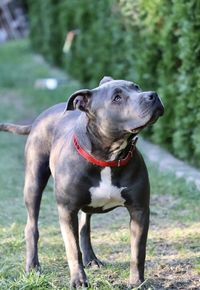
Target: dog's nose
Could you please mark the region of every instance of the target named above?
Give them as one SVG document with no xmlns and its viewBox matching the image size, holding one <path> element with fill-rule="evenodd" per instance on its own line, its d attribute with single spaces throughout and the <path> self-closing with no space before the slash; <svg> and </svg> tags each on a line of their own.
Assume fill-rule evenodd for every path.
<svg viewBox="0 0 200 290">
<path fill-rule="evenodd" d="M 158 96 L 156 92 L 154 92 L 150 91 L 150 92 L 145 93 L 145 97 L 146 101 L 153 102 L 158 98 Z"/>
</svg>

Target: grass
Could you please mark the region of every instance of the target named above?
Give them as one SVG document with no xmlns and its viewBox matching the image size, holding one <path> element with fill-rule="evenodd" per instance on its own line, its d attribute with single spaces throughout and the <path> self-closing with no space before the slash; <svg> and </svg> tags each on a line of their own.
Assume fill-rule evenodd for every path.
<svg viewBox="0 0 200 290">
<path fill-rule="evenodd" d="M 25 244 L 23 231 L 26 221 L 26 213 L 23 203 L 22 191 L 24 175 L 23 152 L 25 141 L 24 137 L 1 133 L 0 138 L 0 267 L 0 289 L 4 290 L 11 289 L 68 289 L 69 281 L 69 274 L 64 247 L 59 228 L 57 212 L 53 191 L 52 181 L 46 188 L 41 207 L 39 252 L 42 269 L 42 275 L 32 272 L 27 276 L 24 272 L 24 264 Z M 200 199 L 199 194 L 193 186 L 187 184 L 182 180 L 166 173 L 160 173 L 152 164 L 148 163 L 149 173 L 152 187 L 151 210 L 151 223 L 148 240 L 146 266 L 146 280 L 141 288 L 148 289 L 200 289 L 199 277 L 200 273 L 200 226 L 199 217 Z M 45 108 L 60 101 L 64 101 L 73 91 L 80 88 L 80 84 L 72 80 L 61 72 L 48 66 L 40 57 L 32 53 L 27 40 L 16 42 L 11 42 L 0 47 L 0 98 L 1 102 L 0 111 L 0 121 L 32 119 Z M 129 256 L 130 252 L 128 223 L 129 219 L 126 210 L 120 208 L 102 216 L 98 215 L 93 216 L 92 239 L 96 254 L 105 262 L 106 266 L 100 269 L 86 269 L 90 284 L 90 290 L 99 289 L 126 289 L 129 275 Z M 52 76 L 66 79 L 66 84 L 53 91 L 34 89 L 34 83 L 37 78 L 43 78 Z"/>
</svg>

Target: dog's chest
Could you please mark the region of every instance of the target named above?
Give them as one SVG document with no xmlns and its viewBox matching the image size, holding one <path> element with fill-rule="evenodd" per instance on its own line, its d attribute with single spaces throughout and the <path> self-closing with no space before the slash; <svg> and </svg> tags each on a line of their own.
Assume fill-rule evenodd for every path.
<svg viewBox="0 0 200 290">
<path fill-rule="evenodd" d="M 99 185 L 96 187 L 92 187 L 89 189 L 91 196 L 91 203 L 88 205 L 95 208 L 100 207 L 101 207 L 105 210 L 114 207 L 119 206 L 123 206 L 125 201 L 121 194 L 122 190 L 126 188 L 127 187 L 118 187 L 112 184 L 111 169 L 107 167 L 101 170 L 101 179 Z"/>
</svg>

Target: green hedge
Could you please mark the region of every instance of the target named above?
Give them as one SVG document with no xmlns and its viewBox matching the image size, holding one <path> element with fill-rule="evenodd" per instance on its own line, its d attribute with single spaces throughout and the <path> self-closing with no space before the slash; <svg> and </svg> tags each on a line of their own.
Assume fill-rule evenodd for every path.
<svg viewBox="0 0 200 290">
<path fill-rule="evenodd" d="M 153 127 L 147 133 L 154 142 L 162 144 L 172 151 L 175 155 L 190 162 L 200 166 L 200 99 L 198 95 L 200 90 L 200 0 L 186 0 L 106 0 L 102 1 L 80 0 L 33 0 L 29 0 L 29 6 L 32 44 L 34 49 L 40 52 L 50 61 L 55 64 L 62 65 L 73 76 L 88 86 L 96 86 L 103 75 L 110 75 L 116 78 L 129 79 L 139 83 L 144 90 L 153 89 L 158 91 L 163 100 L 166 110 L 165 116 Z M 62 50 L 66 35 L 71 30 L 78 31 L 70 50 L 67 54 L 63 54 Z"/>
</svg>

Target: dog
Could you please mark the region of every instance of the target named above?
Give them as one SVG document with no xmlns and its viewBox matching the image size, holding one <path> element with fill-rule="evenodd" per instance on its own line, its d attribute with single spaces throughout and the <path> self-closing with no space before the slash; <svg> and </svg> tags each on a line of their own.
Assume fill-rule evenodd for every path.
<svg viewBox="0 0 200 290">
<path fill-rule="evenodd" d="M 96 264 L 99 268 L 103 264 L 96 256 L 92 248 L 90 236 L 90 221 L 92 213 L 105 213 L 119 206 L 126 207 L 130 215 L 131 260 L 130 265 L 130 285 L 136 285 L 144 280 L 144 269 L 146 250 L 146 243 L 149 224 L 149 207 L 150 189 L 147 169 L 142 157 L 135 144 L 138 133 L 147 126 L 154 123 L 164 112 L 164 107 L 156 92 L 150 91 L 142 91 L 139 86 L 130 81 L 122 80 L 115 80 L 110 77 L 104 77 L 97 88 L 79 90 L 71 95 L 66 103 L 60 103 L 46 110 L 29 125 L 20 125 L 5 123 L 0 124 L 0 131 L 6 131 L 24 135 L 28 135 L 25 151 L 25 174 L 24 199 L 28 214 L 27 223 L 25 228 L 26 248 L 26 271 L 40 268 L 37 243 L 39 238 L 38 219 L 42 193 L 51 174 L 53 176 L 56 199 L 58 208 L 59 220 L 69 265 L 71 279 L 70 288 L 87 287 L 88 283 L 84 267 Z M 78 222 L 78 213 L 81 209 L 81 220 Z"/>
</svg>

